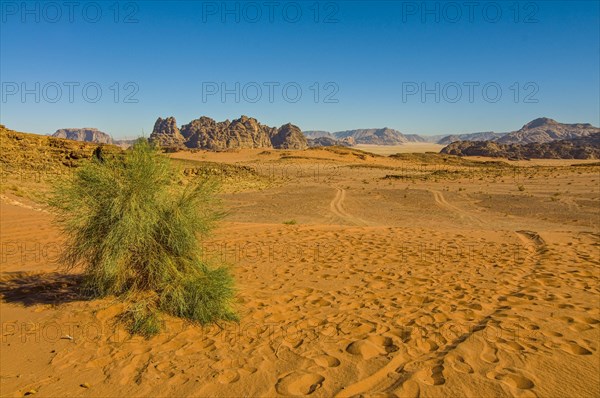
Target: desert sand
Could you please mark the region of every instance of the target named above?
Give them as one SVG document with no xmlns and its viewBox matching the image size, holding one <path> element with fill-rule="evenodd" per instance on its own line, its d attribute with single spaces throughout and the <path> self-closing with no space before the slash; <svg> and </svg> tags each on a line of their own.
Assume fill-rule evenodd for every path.
<svg viewBox="0 0 600 398">
<path fill-rule="evenodd" d="M 2 335 L 0 365 L 1 396 L 170 396 L 245 396 L 536 397 L 600 397 L 599 205 L 600 167 L 575 161 L 525 162 L 516 169 L 476 160 L 459 163 L 415 157 L 397 158 L 369 155 L 358 151 L 321 149 L 304 151 L 246 150 L 228 153 L 182 152 L 170 155 L 190 171 L 204 162 L 245 168 L 248 173 L 223 176 L 223 198 L 228 214 L 210 239 L 203 242 L 207 259 L 230 263 L 237 280 L 239 322 L 202 327 L 171 318 L 166 332 L 150 339 L 129 335 L 114 322 L 121 305 L 112 299 L 88 300 L 77 294 L 78 273 L 65 273 L 57 260 L 62 240 L 46 208 L 26 195 L 29 190 L 44 190 L 46 181 L 19 183 L 20 193 L 3 192 L 1 202 L 2 271 L 0 277 Z"/>
</svg>

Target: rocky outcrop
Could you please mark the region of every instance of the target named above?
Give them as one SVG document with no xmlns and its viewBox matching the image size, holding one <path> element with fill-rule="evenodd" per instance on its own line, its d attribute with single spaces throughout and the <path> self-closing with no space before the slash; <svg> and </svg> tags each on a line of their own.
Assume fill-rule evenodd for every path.
<svg viewBox="0 0 600 398">
<path fill-rule="evenodd" d="M 595 133 L 582 137 L 566 140 L 560 140 L 542 143 L 535 142 L 524 144 L 504 144 L 492 141 L 463 141 L 455 142 L 442 149 L 440 153 L 461 156 L 472 156 L 501 157 L 509 159 L 532 159 L 536 158 L 541 159 L 600 159 L 600 133 Z"/>
<path fill-rule="evenodd" d="M 552 119 L 546 118 L 538 118 L 524 125 L 520 130 L 512 132 L 495 140 L 499 143 L 506 144 L 511 144 L 544 143 L 559 140 L 570 140 L 591 135 L 600 132 L 600 129 L 586 123 L 568 124 L 559 123 Z"/>
<path fill-rule="evenodd" d="M 181 133 L 185 140 L 185 147 L 220 151 L 230 149 L 258 148 L 293 149 L 307 149 L 307 142 L 305 137 L 297 126 L 289 123 L 280 127 L 279 129 L 261 124 L 254 118 L 244 116 L 232 121 L 217 122 L 211 118 L 203 116 L 181 127 Z"/>
<path fill-rule="evenodd" d="M 301 150 L 307 148 L 307 140 L 300 129 L 300 128 L 290 123 L 288 123 L 280 127 L 277 131 L 277 133 L 271 136 L 271 142 L 273 147 L 277 149 L 297 149 Z"/>
<path fill-rule="evenodd" d="M 152 132 L 150 136 L 150 141 L 161 147 L 173 149 L 181 149 L 185 147 L 185 139 L 181 134 L 174 117 L 168 117 L 163 120 L 160 116 L 156 121 Z"/>
<path fill-rule="evenodd" d="M 99 130 L 95 128 L 66 128 L 57 130 L 52 136 L 56 138 L 60 138 L 72 140 L 77 141 L 97 143 L 108 144 L 113 144 L 113 141 L 110 135 Z"/>
<path fill-rule="evenodd" d="M 185 145 L 189 148 L 195 148 L 213 150 L 219 150 L 249 148 L 271 148 L 272 146 L 270 137 L 276 133 L 276 129 L 259 123 L 256 119 L 244 116 L 231 122 L 228 120 L 222 122 L 218 122 L 208 117 L 203 116 L 183 126 L 181 132 L 186 141 Z"/>
</svg>

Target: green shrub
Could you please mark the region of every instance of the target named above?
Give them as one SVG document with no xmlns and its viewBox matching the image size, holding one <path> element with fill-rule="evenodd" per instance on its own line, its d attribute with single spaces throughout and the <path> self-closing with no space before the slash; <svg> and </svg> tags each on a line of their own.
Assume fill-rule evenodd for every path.
<svg viewBox="0 0 600 398">
<path fill-rule="evenodd" d="M 216 186 L 209 180 L 183 181 L 181 173 L 172 167 L 169 159 L 161 154 L 144 139 L 140 139 L 123 155 L 105 159 L 95 157 L 78 170 L 71 179 L 57 183 L 50 204 L 57 210 L 56 219 L 65 236 L 66 246 L 62 255 L 63 263 L 69 268 L 82 267 L 84 272 L 84 291 L 95 297 L 114 295 L 132 304 L 123 317 L 131 332 L 148 336 L 157 333 L 161 329 L 160 311 L 204 324 L 219 319 L 232 320 L 236 319 L 232 306 L 234 295 L 234 280 L 225 266 L 213 268 L 204 262 L 198 237 L 210 232 L 222 214 L 218 209 L 220 204 L 214 195 Z"/>
</svg>

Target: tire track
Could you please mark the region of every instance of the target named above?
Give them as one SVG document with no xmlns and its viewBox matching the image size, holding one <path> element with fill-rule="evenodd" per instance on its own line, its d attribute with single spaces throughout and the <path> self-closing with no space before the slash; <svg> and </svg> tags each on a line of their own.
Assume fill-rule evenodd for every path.
<svg viewBox="0 0 600 398">
<path fill-rule="evenodd" d="M 461 219 L 466 219 L 466 220 L 476 224 L 484 224 L 483 220 L 458 207 L 447 202 L 445 198 L 441 192 L 436 190 L 428 189 L 433 194 L 435 203 L 442 208 L 454 213 L 458 214 Z"/>
<path fill-rule="evenodd" d="M 333 214 L 339 218 L 347 222 L 357 226 L 367 226 L 372 225 L 366 221 L 347 212 L 344 208 L 343 204 L 345 200 L 346 195 L 346 191 L 341 188 L 336 188 L 336 195 L 330 203 L 330 209 Z"/>
</svg>

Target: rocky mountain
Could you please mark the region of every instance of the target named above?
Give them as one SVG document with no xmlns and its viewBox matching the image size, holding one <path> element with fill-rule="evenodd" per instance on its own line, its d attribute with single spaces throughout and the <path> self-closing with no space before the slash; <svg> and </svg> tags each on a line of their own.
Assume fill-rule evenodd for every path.
<svg viewBox="0 0 600 398">
<path fill-rule="evenodd" d="M 388 145 L 398 145 L 403 144 L 409 141 L 402 133 L 396 130 L 388 128 L 382 128 L 378 129 L 364 129 L 341 131 L 333 134 L 335 138 L 340 139 L 351 137 L 354 139 L 357 144 Z"/>
<path fill-rule="evenodd" d="M 99 130 L 95 128 L 67 128 L 63 129 L 60 129 L 51 135 L 56 138 L 60 138 L 78 141 L 98 143 L 108 144 L 112 144 L 113 141 L 110 135 Z"/>
<path fill-rule="evenodd" d="M 163 119 L 159 117 L 156 121 L 152 132 L 149 138 L 151 142 L 153 142 L 162 147 L 166 147 L 174 149 L 179 149 L 184 148 L 185 139 L 181 134 L 174 117 L 170 117 Z"/>
<path fill-rule="evenodd" d="M 272 147 L 271 141 L 270 137 L 276 134 L 276 128 L 271 127 L 260 124 L 256 119 L 243 116 L 238 119 L 232 121 L 226 120 L 222 122 L 217 122 L 209 117 L 203 116 L 181 127 L 181 133 L 186 140 L 185 145 L 189 148 L 195 148 L 213 150 L 238 149 L 247 148 L 268 148 Z"/>
<path fill-rule="evenodd" d="M 552 119 L 543 117 L 534 120 L 523 126 L 520 130 L 509 133 L 495 140 L 497 142 L 503 144 L 509 144 L 544 143 L 559 140 L 569 140 L 588 136 L 600 132 L 600 129 L 586 123 L 568 124 L 559 123 Z"/>
<path fill-rule="evenodd" d="M 443 145 L 447 145 L 453 142 L 460 141 L 492 141 L 502 137 L 508 133 L 483 132 L 478 132 L 476 133 L 463 134 L 449 135 L 444 137 L 438 140 L 437 143 Z"/>
<path fill-rule="evenodd" d="M 277 133 L 271 136 L 271 143 L 274 148 L 279 149 L 306 149 L 308 145 L 307 144 L 307 140 L 300 129 L 296 126 L 289 123 L 280 127 L 277 131 Z"/>
<path fill-rule="evenodd" d="M 581 137 L 563 140 L 558 140 L 547 142 L 533 142 L 522 144 L 505 144 L 495 141 L 462 141 L 454 142 L 442 149 L 440 153 L 462 156 L 474 156 L 501 157 L 515 160 L 520 159 L 530 159 L 534 158 L 543 159 L 600 159 L 600 131 Z"/>
<path fill-rule="evenodd" d="M 335 132 L 331 133 L 327 131 L 314 130 L 302 132 L 308 138 L 314 140 L 318 138 L 325 137 L 334 140 L 342 140 L 346 138 L 352 138 L 355 142 L 351 144 L 347 140 L 339 143 L 345 146 L 359 144 L 394 145 L 409 143 L 435 143 L 448 135 L 441 135 L 423 136 L 416 134 L 404 134 L 396 130 L 387 128 L 380 129 L 360 129 Z M 330 143 L 332 141 L 324 140 L 320 143 Z M 320 141 L 316 141 L 312 144 L 318 144 Z"/>
</svg>

